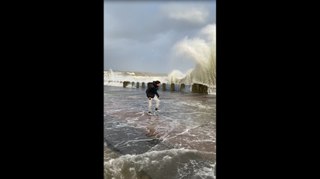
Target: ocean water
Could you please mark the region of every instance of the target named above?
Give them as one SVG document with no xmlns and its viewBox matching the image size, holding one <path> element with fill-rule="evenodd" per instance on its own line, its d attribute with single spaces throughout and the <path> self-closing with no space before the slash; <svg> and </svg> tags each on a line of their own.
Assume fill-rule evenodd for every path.
<svg viewBox="0 0 320 179">
<path fill-rule="evenodd" d="M 137 88 L 126 88 L 109 86 L 105 86 L 104 93 L 104 139 L 105 153 L 104 155 L 105 179 L 166 179 L 182 179 L 215 178 L 216 150 L 215 134 L 216 126 L 216 99 L 215 95 L 196 94 L 192 93 L 170 92 L 158 91 L 160 95 L 160 112 L 156 115 L 147 115 L 148 103 L 145 94 L 145 89 Z"/>
</svg>

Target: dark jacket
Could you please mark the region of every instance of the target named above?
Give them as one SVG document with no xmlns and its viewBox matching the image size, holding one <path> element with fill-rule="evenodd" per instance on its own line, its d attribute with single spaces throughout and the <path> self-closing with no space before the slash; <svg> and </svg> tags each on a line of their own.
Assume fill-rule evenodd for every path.
<svg viewBox="0 0 320 179">
<path fill-rule="evenodd" d="M 148 97 L 154 98 L 154 97 L 156 94 L 159 99 L 159 96 L 158 91 L 157 93 L 158 88 L 157 84 L 154 82 L 150 83 L 148 83 L 148 86 L 146 92 L 147 97 L 150 98 Z"/>
</svg>

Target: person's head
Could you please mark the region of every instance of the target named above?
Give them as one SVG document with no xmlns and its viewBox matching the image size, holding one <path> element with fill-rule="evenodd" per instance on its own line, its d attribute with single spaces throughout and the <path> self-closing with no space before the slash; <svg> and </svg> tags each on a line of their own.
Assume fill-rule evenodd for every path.
<svg viewBox="0 0 320 179">
<path fill-rule="evenodd" d="M 157 80 L 158 81 L 154 81 L 155 84 L 159 87 L 161 83 L 161 82 Z"/>
</svg>

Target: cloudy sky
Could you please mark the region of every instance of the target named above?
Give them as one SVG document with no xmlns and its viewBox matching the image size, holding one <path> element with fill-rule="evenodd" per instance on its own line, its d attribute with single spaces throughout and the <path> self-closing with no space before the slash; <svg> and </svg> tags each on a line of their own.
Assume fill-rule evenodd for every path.
<svg viewBox="0 0 320 179">
<path fill-rule="evenodd" d="M 111 69 L 125 71 L 133 71 L 163 73 L 169 73 L 174 70 L 178 70 L 184 73 L 194 67 L 197 62 L 192 56 L 178 54 L 179 48 L 185 48 L 181 51 L 191 50 L 194 46 L 199 49 L 208 36 L 205 37 L 206 33 L 212 35 L 211 31 L 215 30 L 216 14 L 216 5 L 215 0 L 202 1 L 198 2 L 193 1 L 177 1 L 173 2 L 163 1 L 112 1 L 104 0 L 104 70 Z"/>
</svg>

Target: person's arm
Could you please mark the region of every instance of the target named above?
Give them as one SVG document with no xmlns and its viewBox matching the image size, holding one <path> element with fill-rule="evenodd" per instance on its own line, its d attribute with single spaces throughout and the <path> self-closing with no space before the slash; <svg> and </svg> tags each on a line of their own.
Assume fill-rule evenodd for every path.
<svg viewBox="0 0 320 179">
<path fill-rule="evenodd" d="M 159 95 L 156 89 L 154 89 L 154 91 L 155 93 L 153 94 L 157 95 L 158 99 L 159 97 Z"/>
</svg>

